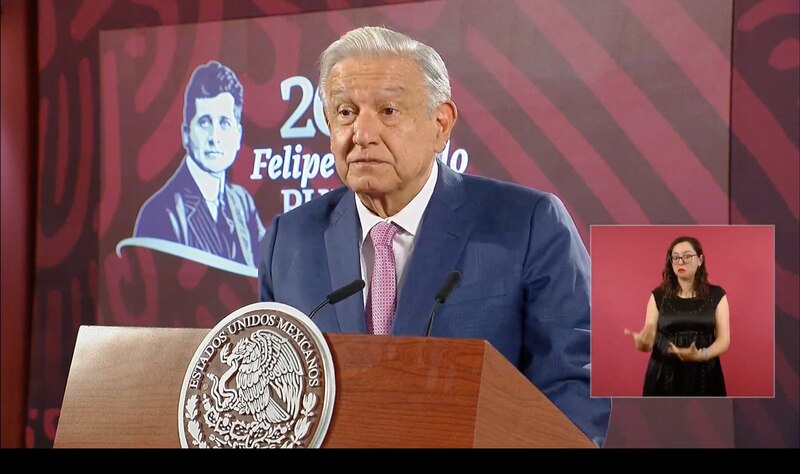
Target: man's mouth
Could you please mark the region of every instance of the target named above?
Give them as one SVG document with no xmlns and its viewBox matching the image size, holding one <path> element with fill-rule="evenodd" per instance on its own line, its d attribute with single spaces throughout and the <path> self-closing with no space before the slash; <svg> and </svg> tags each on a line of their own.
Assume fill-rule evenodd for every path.
<svg viewBox="0 0 800 474">
<path fill-rule="evenodd" d="M 349 161 L 349 164 L 364 163 L 382 163 L 383 161 L 373 158 L 369 158 L 365 157 L 363 158 L 354 158 Z"/>
<path fill-rule="evenodd" d="M 348 164 L 349 166 L 358 167 L 364 167 L 366 168 L 377 167 L 386 163 L 387 162 L 375 159 L 357 159 L 355 160 L 351 160 Z"/>
</svg>

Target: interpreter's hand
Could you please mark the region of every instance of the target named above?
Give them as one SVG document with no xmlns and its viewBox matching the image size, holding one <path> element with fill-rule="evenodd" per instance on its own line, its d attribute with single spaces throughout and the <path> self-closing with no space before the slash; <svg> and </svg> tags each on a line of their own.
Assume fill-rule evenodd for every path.
<svg viewBox="0 0 800 474">
<path fill-rule="evenodd" d="M 705 360 L 704 353 L 696 347 L 694 342 L 692 342 L 691 346 L 687 348 L 680 348 L 676 346 L 671 342 L 669 344 L 668 353 L 676 356 L 682 361 L 693 361 L 697 362 Z"/>
<path fill-rule="evenodd" d="M 632 337 L 636 346 L 637 350 L 644 352 L 648 352 L 652 349 L 655 339 L 655 333 L 656 335 L 655 327 L 651 325 L 645 325 L 643 329 L 639 332 L 632 331 L 626 328 L 624 330 L 624 334 Z"/>
</svg>

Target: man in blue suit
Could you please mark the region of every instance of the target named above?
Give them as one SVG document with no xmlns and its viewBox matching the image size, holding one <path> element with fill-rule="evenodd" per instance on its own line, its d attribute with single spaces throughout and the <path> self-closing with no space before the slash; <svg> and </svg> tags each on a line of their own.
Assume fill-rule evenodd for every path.
<svg viewBox="0 0 800 474">
<path fill-rule="evenodd" d="M 598 445 L 602 445 L 608 427 L 610 400 L 589 397 L 589 256 L 561 200 L 550 194 L 508 183 L 455 173 L 434 158 L 446 145 L 458 113 L 452 100 L 448 73 L 440 56 L 430 47 L 398 33 L 379 27 L 364 27 L 351 31 L 332 44 L 321 56 L 320 88 L 338 174 L 346 185 L 274 219 L 263 241 L 259 280 L 261 300 L 286 303 L 308 313 L 327 294 L 361 277 L 368 283 L 364 293 L 323 309 L 314 320 L 322 331 L 424 336 L 434 297 L 449 273 L 457 269 L 464 278 L 439 310 L 432 328 L 432 336 L 487 339 Z"/>
</svg>

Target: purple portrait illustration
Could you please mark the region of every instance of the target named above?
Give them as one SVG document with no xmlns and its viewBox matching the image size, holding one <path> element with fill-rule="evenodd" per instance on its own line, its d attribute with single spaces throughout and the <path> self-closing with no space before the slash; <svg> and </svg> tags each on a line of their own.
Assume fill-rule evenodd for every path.
<svg viewBox="0 0 800 474">
<path fill-rule="evenodd" d="M 185 91 L 181 134 L 185 155 L 172 175 L 163 186 L 144 202 L 137 216 L 132 238 L 119 242 L 118 247 L 133 245 L 146 247 L 202 263 L 231 272 L 254 276 L 259 262 L 259 243 L 266 232 L 251 194 L 241 186 L 230 182 L 225 173 L 236 160 L 242 141 L 243 86 L 233 71 L 215 60 L 195 68 Z"/>
</svg>

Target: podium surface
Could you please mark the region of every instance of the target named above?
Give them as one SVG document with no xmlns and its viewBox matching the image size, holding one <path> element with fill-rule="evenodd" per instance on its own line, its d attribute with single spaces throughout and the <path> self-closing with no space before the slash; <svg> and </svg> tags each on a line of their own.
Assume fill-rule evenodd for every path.
<svg viewBox="0 0 800 474">
<path fill-rule="evenodd" d="M 335 366 L 336 394 L 331 422 L 322 447 L 594 447 L 593 443 L 514 367 L 486 341 L 457 339 L 357 335 L 328 333 L 324 335 L 331 349 Z M 55 441 L 55 447 L 179 447 L 178 417 L 181 388 L 190 360 L 209 329 L 146 328 L 83 326 L 79 330 Z"/>
</svg>

